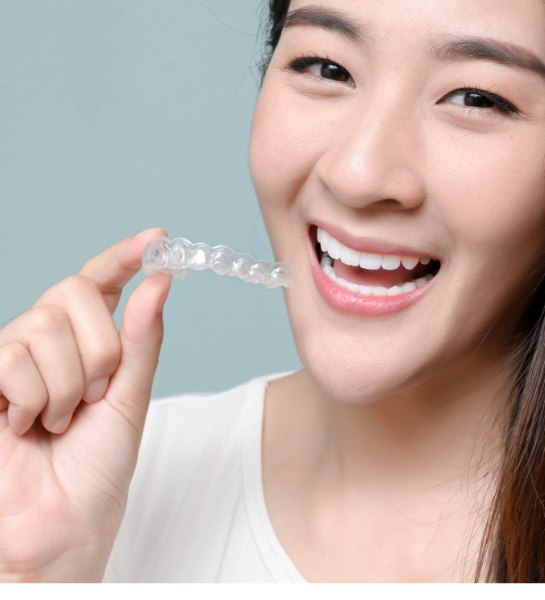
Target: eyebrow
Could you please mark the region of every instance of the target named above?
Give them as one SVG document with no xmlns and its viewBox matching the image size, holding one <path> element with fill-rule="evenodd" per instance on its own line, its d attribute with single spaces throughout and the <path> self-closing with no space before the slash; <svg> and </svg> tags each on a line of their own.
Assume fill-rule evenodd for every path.
<svg viewBox="0 0 545 600">
<path fill-rule="evenodd" d="M 432 48 L 432 55 L 441 60 L 465 60 L 482 59 L 519 68 L 533 72 L 545 78 L 545 64 L 530 50 L 514 44 L 488 38 L 457 38 Z"/>
<path fill-rule="evenodd" d="M 442 61 L 485 60 L 519 68 L 535 73 L 545 78 L 545 63 L 529 50 L 518 45 L 489 38 L 473 37 L 453 38 L 442 45 L 432 47 L 432 55 Z M 284 27 L 308 25 L 318 27 L 341 34 L 353 41 L 364 43 L 370 36 L 367 27 L 348 18 L 341 13 L 331 9 L 315 6 L 310 6 L 296 9 L 286 15 Z"/>
<path fill-rule="evenodd" d="M 294 10 L 287 14 L 284 24 L 284 28 L 306 25 L 315 26 L 341 34 L 353 41 L 364 42 L 364 27 L 352 20 L 347 18 L 340 13 L 334 10 L 320 7 L 309 6 Z"/>
</svg>

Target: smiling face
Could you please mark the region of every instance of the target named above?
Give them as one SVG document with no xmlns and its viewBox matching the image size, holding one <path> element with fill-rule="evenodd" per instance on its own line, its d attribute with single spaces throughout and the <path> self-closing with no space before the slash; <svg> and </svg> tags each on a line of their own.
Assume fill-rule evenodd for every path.
<svg viewBox="0 0 545 600">
<path fill-rule="evenodd" d="M 295 280 L 285 297 L 299 353 L 307 370 L 332 397 L 352 402 L 392 394 L 408 386 L 442 377 L 456 365 L 465 364 L 467 376 L 505 354 L 523 304 L 543 270 L 545 202 L 545 65 L 545 4 L 542 0 L 446 0 L 439 5 L 432 0 L 348 0 L 322 1 L 292 0 L 287 22 L 265 78 L 255 114 L 251 148 L 252 175 L 276 256 L 291 263 Z"/>
</svg>

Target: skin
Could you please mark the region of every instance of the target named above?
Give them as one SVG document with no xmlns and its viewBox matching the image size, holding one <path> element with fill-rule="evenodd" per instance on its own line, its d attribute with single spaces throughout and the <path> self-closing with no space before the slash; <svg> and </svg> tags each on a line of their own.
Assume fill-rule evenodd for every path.
<svg viewBox="0 0 545 600">
<path fill-rule="evenodd" d="M 467 579 L 471 569 L 479 516 L 488 502 L 496 452 L 498 403 L 511 371 L 508 340 L 543 250 L 540 239 L 545 215 L 543 168 L 544 80 L 521 70 L 481 61 L 437 63 L 423 49 L 432 39 L 453 33 L 482 33 L 516 41 L 545 59 L 542 35 L 545 25 L 545 9 L 540 1 L 502 2 L 494 0 L 436 2 L 407 0 L 383 2 L 336 0 L 334 8 L 373 27 L 376 41 L 365 46 L 315 27 L 286 30 L 275 53 L 257 106 L 251 152 L 252 172 L 277 257 L 291 261 L 296 278 L 286 296 L 291 322 L 304 365 L 304 371 L 271 384 L 267 394 L 263 467 L 265 495 L 273 525 L 288 554 L 306 577 L 318 581 L 434 581 Z M 145 242 L 165 234 L 163 230 L 149 230 L 117 244 L 86 264 L 80 273 L 50 288 L 32 307 L 0 331 L 0 581 L 100 581 L 120 521 L 135 463 L 162 337 L 162 310 L 170 284 L 164 275 L 146 279 L 132 292 L 118 333 L 111 317 L 125 283 L 135 274 Z M 424 297 L 407 312 L 376 319 L 335 312 L 320 299 L 309 274 L 308 225 L 316 217 L 358 236 L 408 243 L 441 258 L 441 271 Z M 477 85 L 508 97 L 522 111 L 519 119 L 492 111 L 468 110 L 445 96 L 459 87 Z M 327 82 L 284 68 L 296 56 L 323 51 L 350 71 L 356 86 Z M 292 9 L 309 3 L 294 0 Z"/>
<path fill-rule="evenodd" d="M 516 4 L 494 0 L 433 2 L 338 0 L 333 9 L 370 31 L 365 43 L 317 26 L 290 26 L 283 33 L 266 76 L 256 110 L 251 150 L 252 174 L 276 255 L 292 264 L 296 277 L 285 298 L 304 371 L 269 386 L 265 427 L 264 470 L 266 500 L 278 537 L 302 573 L 312 580 L 399 581 L 457 581 L 470 578 L 483 515 L 489 500 L 501 423 L 502 390 L 507 389 L 512 372 L 512 338 L 525 301 L 542 270 L 545 181 L 543 167 L 545 152 L 545 78 L 531 71 L 483 59 L 438 60 L 427 49 L 451 36 L 482 36 L 517 44 L 545 60 L 545 7 L 540 0 L 526 0 Z M 408 245 L 441 260 L 441 269 L 424 296 L 404 312 L 378 317 L 355 316 L 329 307 L 317 292 L 311 275 L 308 228 L 317 222 L 332 225 L 356 237 Z M 461 89 L 470 87 L 493 92 L 518 107 L 518 117 L 493 107 L 467 108 Z M 349 81 L 326 80 L 317 66 L 296 73 L 289 65 L 303 56 L 324 56 L 350 72 Z M 332 8 L 332 2 L 293 0 L 290 11 L 309 6 Z"/>
<path fill-rule="evenodd" d="M 163 333 L 162 309 L 170 287 L 170 278 L 160 275 L 145 280 L 134 291 L 128 301 L 119 334 L 111 317 L 119 300 L 123 287 L 138 270 L 141 254 L 146 242 L 164 235 L 164 230 L 150 230 L 122 241 L 88 262 L 79 274 L 61 282 L 46 292 L 29 311 L 25 312 L 0 331 L 0 386 L 3 409 L 0 413 L 0 581 L 100 581 L 123 513 L 129 483 L 133 473 Z"/>
</svg>

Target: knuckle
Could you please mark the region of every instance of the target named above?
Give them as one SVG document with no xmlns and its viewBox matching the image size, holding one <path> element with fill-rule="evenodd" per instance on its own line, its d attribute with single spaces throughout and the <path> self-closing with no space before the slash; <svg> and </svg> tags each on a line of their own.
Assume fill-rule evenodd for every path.
<svg viewBox="0 0 545 600">
<path fill-rule="evenodd" d="M 63 293 L 68 296 L 87 295 L 96 292 L 96 286 L 90 278 L 82 275 L 72 275 L 63 280 L 62 285 Z"/>
<path fill-rule="evenodd" d="M 29 354 L 28 349 L 22 343 L 14 342 L 0 347 L 0 371 L 9 371 L 14 369 L 28 360 Z"/>
<path fill-rule="evenodd" d="M 95 351 L 89 351 L 88 355 L 83 357 L 86 374 L 91 379 L 95 379 L 96 377 L 109 376 L 115 369 L 118 365 L 121 357 L 121 345 L 120 340 L 116 333 L 104 338 L 101 342 L 100 349 Z"/>
<path fill-rule="evenodd" d="M 85 261 L 81 266 L 80 273 L 85 272 L 87 272 L 92 269 L 93 266 L 96 258 L 96 256 Z"/>
<path fill-rule="evenodd" d="M 66 381 L 60 383 L 53 389 L 49 391 L 49 412 L 63 413 L 70 410 L 80 402 L 84 393 L 84 383 L 82 377 L 77 380 Z"/>
<path fill-rule="evenodd" d="M 32 309 L 29 314 L 30 325 L 33 331 L 36 333 L 48 334 L 65 329 L 70 323 L 68 315 L 61 307 L 54 305 L 42 305 Z"/>
<path fill-rule="evenodd" d="M 9 402 L 17 406 L 18 410 L 19 411 L 27 415 L 29 418 L 34 417 L 48 404 L 48 394 L 45 385 L 35 383 L 31 389 L 19 389 L 15 386 L 7 396 Z"/>
<path fill-rule="evenodd" d="M 47 392 L 45 388 L 41 389 L 36 389 L 33 394 L 25 396 L 24 400 L 18 399 L 20 403 L 19 407 L 29 415 L 35 416 L 37 414 L 47 405 L 48 401 L 48 396 Z"/>
</svg>

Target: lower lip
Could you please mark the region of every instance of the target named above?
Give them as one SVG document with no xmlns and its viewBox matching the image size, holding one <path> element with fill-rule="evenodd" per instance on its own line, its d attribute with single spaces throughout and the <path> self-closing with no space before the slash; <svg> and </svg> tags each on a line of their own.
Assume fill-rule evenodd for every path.
<svg viewBox="0 0 545 600">
<path fill-rule="evenodd" d="M 326 303 L 333 308 L 343 312 L 366 316 L 382 316 L 401 312 L 413 305 L 428 291 L 431 282 L 422 287 L 402 295 L 390 297 L 374 296 L 365 296 L 351 291 L 338 285 L 325 274 L 317 260 L 315 251 L 311 247 L 313 277 L 318 291 Z"/>
</svg>

